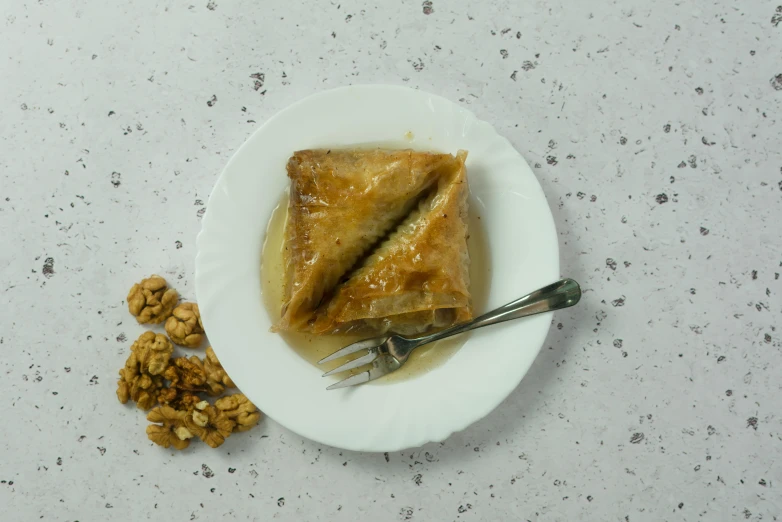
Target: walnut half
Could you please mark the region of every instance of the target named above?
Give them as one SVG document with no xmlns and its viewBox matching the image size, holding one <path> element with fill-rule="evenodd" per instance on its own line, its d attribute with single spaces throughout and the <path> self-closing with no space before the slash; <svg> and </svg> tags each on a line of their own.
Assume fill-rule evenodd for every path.
<svg viewBox="0 0 782 522">
<path fill-rule="evenodd" d="M 207 377 L 211 382 L 219 383 L 225 387 L 232 388 L 236 386 L 223 368 L 212 347 L 210 345 L 206 350 L 206 356 L 204 361 L 204 365 Z"/>
<path fill-rule="evenodd" d="M 150 411 L 147 417 L 149 421 L 156 424 L 150 424 L 146 429 L 148 438 L 155 443 L 165 448 L 172 447 L 179 450 L 185 449 L 189 446 L 190 440 L 194 435 L 185 425 L 185 420 L 189 412 L 178 411 L 169 406 L 161 406 Z"/>
<path fill-rule="evenodd" d="M 117 396 L 121 403 L 127 403 L 129 399 L 135 401 L 139 409 L 151 409 L 158 401 L 158 394 L 163 385 L 163 378 L 160 374 L 164 373 L 169 363 L 170 356 L 173 352 L 173 347 L 164 335 L 148 331 L 141 335 L 131 347 L 131 353 L 124 366 L 119 372 L 120 377 L 118 381 Z"/>
<path fill-rule="evenodd" d="M 151 376 L 144 373 L 140 373 L 132 367 L 125 367 L 119 371 L 120 378 L 118 381 L 117 396 L 120 402 L 124 404 L 130 400 L 134 401 L 139 409 L 147 410 L 153 407 L 157 402 L 158 391 L 163 386 L 163 379 L 159 376 Z"/>
<path fill-rule="evenodd" d="M 236 423 L 232 420 L 222 411 L 211 405 L 207 401 L 203 401 L 195 406 L 197 408 L 185 417 L 185 425 L 189 431 L 213 448 L 219 447 L 232 433 Z"/>
<path fill-rule="evenodd" d="M 131 357 L 135 356 L 140 371 L 152 375 L 161 375 L 168 366 L 170 357 L 173 353 L 173 346 L 164 334 L 157 334 L 152 331 L 147 331 L 140 335 L 131 347 Z M 132 361 L 129 357 L 128 362 Z"/>
<path fill-rule="evenodd" d="M 178 299 L 176 290 L 169 288 L 164 278 L 154 275 L 132 286 L 127 298 L 129 312 L 136 318 L 138 323 L 143 324 L 148 323 L 157 324 L 166 320 L 172 313 Z"/>
<path fill-rule="evenodd" d="M 158 394 L 157 399 L 160 404 L 170 406 L 177 410 L 184 411 L 190 411 L 194 409 L 196 404 L 203 400 L 197 395 L 190 391 L 178 389 L 174 387 L 163 387 Z"/>
<path fill-rule="evenodd" d="M 207 391 L 206 382 L 207 378 L 203 363 L 199 357 L 195 356 L 188 357 L 179 357 L 171 360 L 171 364 L 167 368 L 163 375 L 168 380 L 171 382 L 171 387 L 192 392 L 203 392 Z"/>
<path fill-rule="evenodd" d="M 212 396 L 219 396 L 224 392 L 227 385 L 235 386 L 233 382 L 226 374 L 210 347 L 207 351 L 207 360 L 202 360 L 196 356 L 174 358 L 164 373 L 164 377 L 171 382 L 171 386 L 183 390 L 195 392 L 204 392 Z"/>
<path fill-rule="evenodd" d="M 204 331 L 198 305 L 194 303 L 186 302 L 177 306 L 173 310 L 173 314 L 166 320 L 165 329 L 171 340 L 178 345 L 190 348 L 196 348 L 202 343 Z"/>
<path fill-rule="evenodd" d="M 243 394 L 234 394 L 218 399 L 215 403 L 215 407 L 236 423 L 233 429 L 234 432 L 241 432 L 249 430 L 257 424 L 261 418 L 262 414 L 252 402 Z"/>
</svg>

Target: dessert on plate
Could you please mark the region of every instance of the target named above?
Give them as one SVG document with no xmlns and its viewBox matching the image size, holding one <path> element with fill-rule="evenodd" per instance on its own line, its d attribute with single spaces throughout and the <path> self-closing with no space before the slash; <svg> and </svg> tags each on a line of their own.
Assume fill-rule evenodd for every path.
<svg viewBox="0 0 782 522">
<path fill-rule="evenodd" d="M 300 150 L 290 158 L 287 168 L 291 184 L 283 253 L 285 266 L 284 295 L 280 318 L 274 330 L 326 334 L 351 332 L 412 334 L 469 320 L 472 316 L 469 282 L 469 256 L 467 248 L 467 183 L 464 163 L 467 153 L 462 150 L 456 155 L 398 150 L 322 150 Z"/>
</svg>

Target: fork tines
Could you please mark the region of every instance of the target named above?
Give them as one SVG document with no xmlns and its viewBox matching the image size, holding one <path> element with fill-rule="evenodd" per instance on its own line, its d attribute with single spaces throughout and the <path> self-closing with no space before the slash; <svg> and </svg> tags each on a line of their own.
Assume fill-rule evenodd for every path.
<svg viewBox="0 0 782 522">
<path fill-rule="evenodd" d="M 384 342 L 387 338 L 375 338 L 371 339 L 368 339 L 351 344 L 335 352 L 319 361 L 318 364 L 322 364 L 352 354 L 361 350 L 375 348 Z"/>
<path fill-rule="evenodd" d="M 343 348 L 321 360 L 317 364 L 322 364 L 350 355 L 366 350 L 367 353 L 349 361 L 323 374 L 324 377 L 350 370 L 369 364 L 373 364 L 372 368 L 368 370 L 349 377 L 343 380 L 328 386 L 327 390 L 337 389 L 367 382 L 383 375 L 391 371 L 385 364 L 377 364 L 377 360 L 380 353 L 379 347 L 387 340 L 387 337 L 364 340 L 354 343 Z"/>
</svg>

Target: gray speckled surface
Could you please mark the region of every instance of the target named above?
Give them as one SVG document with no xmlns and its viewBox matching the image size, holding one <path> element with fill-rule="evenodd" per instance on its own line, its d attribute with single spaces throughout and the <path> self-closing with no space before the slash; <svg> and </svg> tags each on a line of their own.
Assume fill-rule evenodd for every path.
<svg viewBox="0 0 782 522">
<path fill-rule="evenodd" d="M 782 519 L 781 330 L 782 113 L 782 8 L 768 2 L 498 2 L 490 7 L 462 1 L 390 2 L 382 7 L 347 0 L 318 7 L 268 1 L 128 2 L 22 0 L 2 6 L 0 21 L 0 237 L 0 387 L 6 400 L 0 444 L 0 505 L 17 520 L 344 520 L 713 521 Z M 406 84 L 459 100 L 505 135 L 531 163 L 547 194 L 559 229 L 563 273 L 583 281 L 583 305 L 559 315 L 532 370 L 515 392 L 489 417 L 442 443 L 392 455 L 344 453 L 300 439 L 270 420 L 213 451 L 200 444 L 179 455 L 154 446 L 144 438 L 144 415 L 116 402 L 115 376 L 140 328 L 127 313 L 123 299 L 131 283 L 157 270 L 191 299 L 194 244 L 210 189 L 225 161 L 259 124 L 285 106 L 318 90 L 357 82 Z"/>
</svg>

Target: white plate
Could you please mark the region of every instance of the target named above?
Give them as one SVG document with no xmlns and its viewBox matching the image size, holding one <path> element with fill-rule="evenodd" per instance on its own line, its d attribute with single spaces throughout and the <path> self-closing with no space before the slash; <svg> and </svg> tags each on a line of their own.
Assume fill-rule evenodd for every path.
<svg viewBox="0 0 782 522">
<path fill-rule="evenodd" d="M 266 414 L 297 434 L 328 445 L 358 451 L 394 451 L 442 440 L 487 415 L 518 385 L 539 351 L 550 325 L 550 313 L 476 331 L 456 354 L 435 370 L 405 381 L 328 391 L 319 371 L 296 354 L 278 335 L 269 332 L 270 318 L 263 304 L 259 266 L 267 222 L 288 183 L 284 165 L 293 150 L 318 147 L 336 147 L 369 142 L 398 142 L 406 135 L 415 137 L 412 147 L 452 152 L 469 150 L 467 164 L 472 206 L 478 205 L 486 230 L 491 251 L 492 282 L 488 306 L 492 309 L 559 278 L 558 245 L 554 222 L 542 189 L 528 165 L 515 149 L 487 123 L 477 119 L 471 112 L 441 97 L 408 88 L 378 85 L 345 87 L 313 95 L 283 110 L 258 129 L 232 157 L 212 191 L 197 243 L 196 292 L 205 327 L 219 359 L 242 391 Z"/>
</svg>

